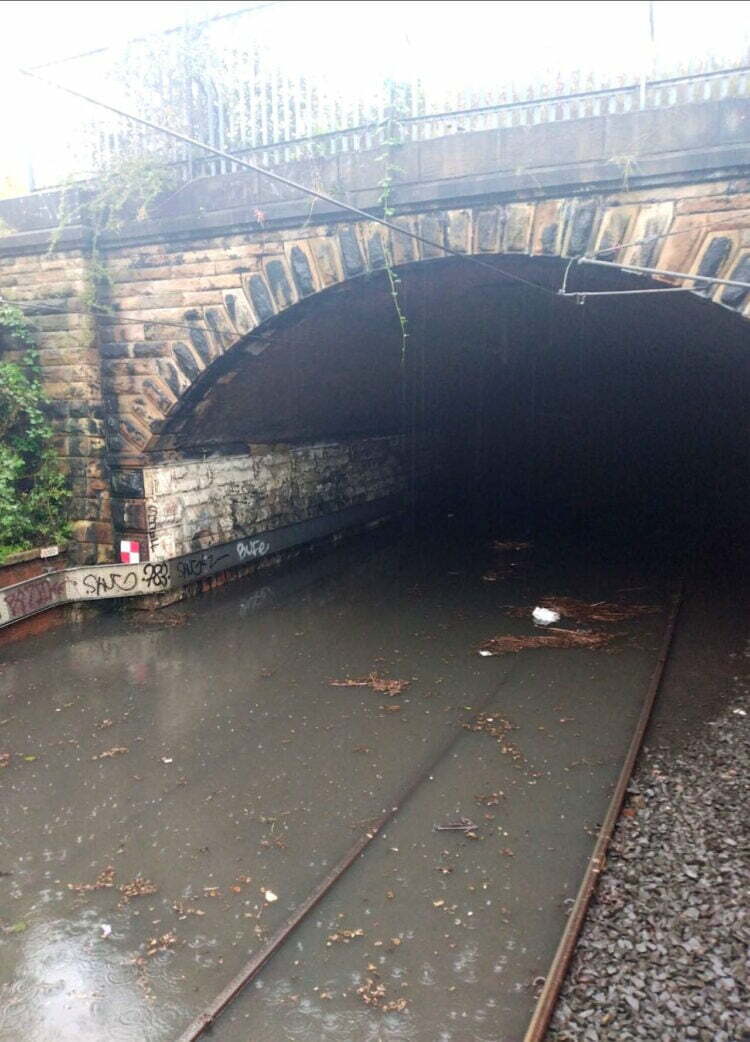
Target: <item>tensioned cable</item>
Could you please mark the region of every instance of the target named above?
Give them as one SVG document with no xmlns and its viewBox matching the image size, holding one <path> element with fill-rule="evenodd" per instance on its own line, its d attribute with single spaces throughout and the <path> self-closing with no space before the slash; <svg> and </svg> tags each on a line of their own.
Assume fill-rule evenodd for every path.
<svg viewBox="0 0 750 1042">
<path fill-rule="evenodd" d="M 248 162 L 220 149 L 117 107 L 86 94 L 48 79 L 29 69 L 18 69 L 21 73 L 46 85 L 101 108 L 121 117 L 182 142 L 205 151 L 234 164 L 354 215 L 360 219 L 374 222 L 398 234 L 491 271 L 494 275 L 525 285 L 545 294 L 556 296 L 556 291 L 495 266 L 469 254 L 434 241 L 401 227 L 397 224 L 297 182 L 280 174 Z"/>
</svg>

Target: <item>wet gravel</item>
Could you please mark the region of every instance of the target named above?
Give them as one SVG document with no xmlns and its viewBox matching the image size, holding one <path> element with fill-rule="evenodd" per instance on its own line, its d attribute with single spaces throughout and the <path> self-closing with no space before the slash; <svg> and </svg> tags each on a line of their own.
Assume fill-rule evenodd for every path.
<svg viewBox="0 0 750 1042">
<path fill-rule="evenodd" d="M 746 686 L 736 682 L 732 704 L 677 754 L 661 750 L 644 754 L 610 848 L 608 860 L 547 1037 L 547 1042 L 604 1042 L 648 1039 L 663 1042 L 747 1042 L 750 1038 L 750 1006 L 748 1002 L 748 967 L 750 867 L 747 857 L 750 753 L 747 740 L 750 706 Z"/>
</svg>

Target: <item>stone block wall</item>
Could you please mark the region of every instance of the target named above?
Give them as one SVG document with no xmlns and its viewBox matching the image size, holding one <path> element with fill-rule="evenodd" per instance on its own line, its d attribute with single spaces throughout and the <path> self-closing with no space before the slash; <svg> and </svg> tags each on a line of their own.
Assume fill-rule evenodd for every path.
<svg viewBox="0 0 750 1042">
<path fill-rule="evenodd" d="M 298 446 L 258 447 L 253 454 L 218 457 L 205 460 L 163 464 L 121 474 L 114 483 L 122 490 L 132 494 L 117 500 L 115 509 L 124 538 L 137 540 L 151 561 L 162 560 L 250 536 L 401 492 L 404 481 L 398 437 L 384 437 Z"/>
<path fill-rule="evenodd" d="M 51 402 L 50 416 L 55 436 L 55 445 L 64 472 L 68 475 L 73 492 L 71 507 L 73 548 L 71 555 L 74 562 L 87 564 L 112 560 L 114 551 L 111 518 L 109 471 L 106 455 L 104 410 L 96 330 L 82 299 L 87 283 L 87 258 L 84 250 L 61 250 L 51 253 L 37 249 L 29 253 L 15 252 L 0 257 L 0 297 L 29 307 L 29 319 L 35 328 L 44 389 Z M 9 351 L 2 354 L 5 360 L 19 360 L 16 353 Z M 61 313 L 49 313 L 57 308 Z"/>
</svg>

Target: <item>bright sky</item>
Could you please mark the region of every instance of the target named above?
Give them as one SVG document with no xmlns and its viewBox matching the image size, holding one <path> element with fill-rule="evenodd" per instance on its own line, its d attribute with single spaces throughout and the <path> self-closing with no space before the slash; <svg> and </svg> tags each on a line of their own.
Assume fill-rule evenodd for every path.
<svg viewBox="0 0 750 1042">
<path fill-rule="evenodd" d="M 291 68 L 322 69 L 341 88 L 365 85 L 404 69 L 417 70 L 426 82 L 452 82 L 480 87 L 484 81 L 546 79 L 548 74 L 576 69 L 628 72 L 634 80 L 649 57 L 649 4 L 645 0 L 498 2 L 491 0 L 418 0 L 357 0 L 280 0 L 242 20 L 243 32 L 281 46 Z M 3 99 L 0 180 L 11 171 L 17 177 L 23 166 L 27 135 L 60 134 L 60 119 L 48 95 L 14 72 L 16 66 L 57 60 L 206 17 L 262 5 L 262 0 L 240 3 L 113 0 L 104 3 L 33 0 L 14 2 L 0 0 L 0 95 Z M 668 64 L 706 54 L 726 57 L 730 65 L 746 57 L 750 28 L 750 5 L 743 1 L 654 0 L 655 54 Z M 48 71 L 63 80 L 67 71 L 64 63 Z"/>
</svg>

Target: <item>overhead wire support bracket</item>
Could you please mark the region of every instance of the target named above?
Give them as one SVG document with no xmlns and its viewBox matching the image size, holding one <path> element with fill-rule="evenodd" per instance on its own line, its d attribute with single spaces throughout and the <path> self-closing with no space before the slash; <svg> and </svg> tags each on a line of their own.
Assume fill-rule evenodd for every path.
<svg viewBox="0 0 750 1042">
<path fill-rule="evenodd" d="M 619 264 L 615 262 L 580 256 L 571 259 L 566 267 L 562 285 L 558 292 L 559 297 L 575 298 L 577 303 L 583 304 L 588 297 L 678 293 L 694 293 L 697 287 L 683 286 L 648 287 L 632 289 L 600 290 L 568 290 L 568 276 L 573 265 L 588 264 L 613 269 L 625 273 L 654 275 L 716 285 L 730 286 L 750 290 L 750 283 L 734 280 L 721 279 L 717 277 L 694 274 L 631 264 Z"/>
<path fill-rule="evenodd" d="M 721 279 L 716 277 L 644 266 L 628 263 L 622 264 L 583 256 L 578 259 L 578 263 L 582 263 L 609 268 L 615 268 L 626 273 L 645 274 L 703 282 L 714 285 L 722 285 L 750 289 L 750 283 L 734 280 Z"/>
</svg>

